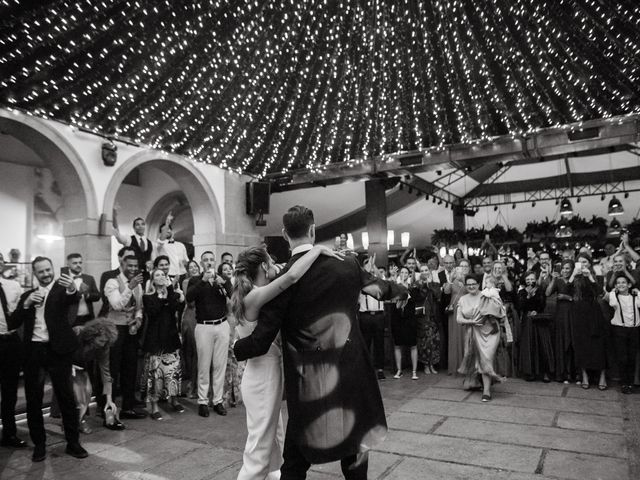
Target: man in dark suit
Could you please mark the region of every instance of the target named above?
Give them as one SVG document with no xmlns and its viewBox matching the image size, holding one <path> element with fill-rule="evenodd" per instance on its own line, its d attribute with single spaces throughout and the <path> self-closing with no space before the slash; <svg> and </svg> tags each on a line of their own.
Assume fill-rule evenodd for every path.
<svg viewBox="0 0 640 480">
<path fill-rule="evenodd" d="M 69 308 L 80 299 L 72 277 L 62 274 L 58 280 L 54 282 L 54 268 L 50 259 L 43 257 L 36 257 L 32 263 L 33 273 L 40 286 L 25 292 L 22 296 L 8 323 L 10 329 L 23 327 L 24 356 L 24 378 L 27 407 L 27 421 L 31 438 L 35 446 L 32 459 L 36 462 L 46 459 L 45 434 L 42 410 L 45 374 L 48 373 L 61 409 L 65 435 L 67 442 L 66 453 L 78 458 L 84 458 L 89 455 L 79 442 L 79 420 L 72 388 L 72 354 L 78 347 L 78 341 L 68 320 Z"/>
<path fill-rule="evenodd" d="M 95 279 L 90 275 L 83 273 L 83 259 L 81 254 L 77 253 L 72 253 L 67 256 L 67 267 L 61 268 L 61 273 L 69 275 L 73 278 L 77 289 L 80 295 L 78 303 L 71 306 L 69 310 L 69 320 L 73 326 L 83 325 L 87 322 L 95 318 L 93 304 L 99 300 L 101 296 L 96 285 Z"/>
<path fill-rule="evenodd" d="M 27 446 L 26 442 L 17 437 L 17 432 L 15 418 L 15 408 L 17 400 L 17 393 L 22 361 L 22 344 L 17 331 L 8 328 L 9 317 L 15 309 L 22 293 L 22 288 L 16 280 L 4 278 L 1 274 L 5 264 L 3 256 L 0 252 L 0 401 L 0 408 L 2 423 L 2 438 L 0 443 L 3 447 L 22 448 Z"/>
<path fill-rule="evenodd" d="M 104 287 L 109 279 L 116 278 L 123 272 L 123 259 L 127 256 L 136 256 L 134 249 L 130 247 L 122 247 L 117 254 L 119 263 L 119 267 L 113 270 L 106 271 L 101 274 L 99 290 L 101 297 L 102 304 L 98 316 L 103 317 L 107 315 L 109 311 L 109 303 L 104 293 Z"/>
<path fill-rule="evenodd" d="M 284 463 L 281 469 L 281 480 L 304 479 L 311 464 L 341 460 L 342 471 L 346 479 L 366 479 L 368 462 L 367 451 L 386 436 L 387 429 L 383 404 L 375 372 L 356 319 L 360 291 L 378 299 L 407 298 L 405 287 L 378 279 L 363 270 L 352 255 L 341 261 L 327 257 L 319 258 L 300 281 L 262 308 L 256 328 L 251 335 L 234 343 L 234 352 L 239 361 L 265 354 L 280 330 L 282 334 L 285 383 L 289 416 L 283 455 Z M 283 218 L 283 232 L 292 250 L 290 266 L 312 247 L 316 236 L 313 213 L 304 206 L 291 207 Z"/>
</svg>

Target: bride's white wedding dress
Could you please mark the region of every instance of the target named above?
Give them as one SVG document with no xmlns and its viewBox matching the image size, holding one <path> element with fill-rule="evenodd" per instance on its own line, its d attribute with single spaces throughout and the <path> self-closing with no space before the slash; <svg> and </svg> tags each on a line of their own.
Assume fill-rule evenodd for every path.
<svg viewBox="0 0 640 480">
<path fill-rule="evenodd" d="M 284 431 L 281 413 L 281 406 L 283 391 L 283 372 L 280 336 L 278 336 L 265 355 L 247 360 L 241 383 L 242 396 L 246 411 L 248 435 L 243 456 L 243 464 L 237 478 L 239 480 L 276 480 L 280 478 L 280 468 L 283 462 L 282 455 L 284 440 Z M 244 322 L 237 325 L 238 335 L 243 338 L 251 334 L 257 322 Z"/>
</svg>

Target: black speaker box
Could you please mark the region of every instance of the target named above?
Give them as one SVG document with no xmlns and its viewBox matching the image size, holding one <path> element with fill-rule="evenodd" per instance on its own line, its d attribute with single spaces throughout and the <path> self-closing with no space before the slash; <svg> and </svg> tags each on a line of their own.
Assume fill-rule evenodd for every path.
<svg viewBox="0 0 640 480">
<path fill-rule="evenodd" d="M 248 182 L 246 185 L 246 213 L 250 215 L 263 214 L 269 214 L 270 190 L 270 183 L 266 182 Z"/>
</svg>

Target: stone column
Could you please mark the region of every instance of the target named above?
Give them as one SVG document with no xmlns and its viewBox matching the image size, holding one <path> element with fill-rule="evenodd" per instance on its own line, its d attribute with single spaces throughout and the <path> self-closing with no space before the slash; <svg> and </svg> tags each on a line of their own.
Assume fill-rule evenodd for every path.
<svg viewBox="0 0 640 480">
<path fill-rule="evenodd" d="M 84 272 L 94 277 L 97 283 L 99 282 L 100 276 L 104 271 L 111 270 L 111 236 L 107 234 L 100 234 L 105 232 L 101 232 L 99 220 L 90 219 L 75 219 L 65 221 L 63 229 L 65 240 L 65 256 L 71 253 L 79 253 L 83 256 Z M 56 270 L 65 265 L 55 265 Z"/>
<path fill-rule="evenodd" d="M 365 182 L 366 222 L 369 239 L 368 253 L 371 255 L 376 254 L 376 262 L 378 267 L 386 267 L 388 262 L 387 233 L 387 215 L 386 194 L 385 183 L 381 180 L 370 180 Z"/>
</svg>

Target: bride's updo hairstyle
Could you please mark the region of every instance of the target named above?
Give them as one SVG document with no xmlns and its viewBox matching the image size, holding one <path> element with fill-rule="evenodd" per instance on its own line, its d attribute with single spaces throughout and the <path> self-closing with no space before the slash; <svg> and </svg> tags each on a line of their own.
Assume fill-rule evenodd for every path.
<svg viewBox="0 0 640 480">
<path fill-rule="evenodd" d="M 264 246 L 252 247 L 240 253 L 238 257 L 234 274 L 235 276 L 235 282 L 231 302 L 232 311 L 236 319 L 240 322 L 244 320 L 245 316 L 244 298 L 252 289 L 259 270 L 263 262 L 269 264 L 270 260 L 269 254 Z"/>
</svg>

